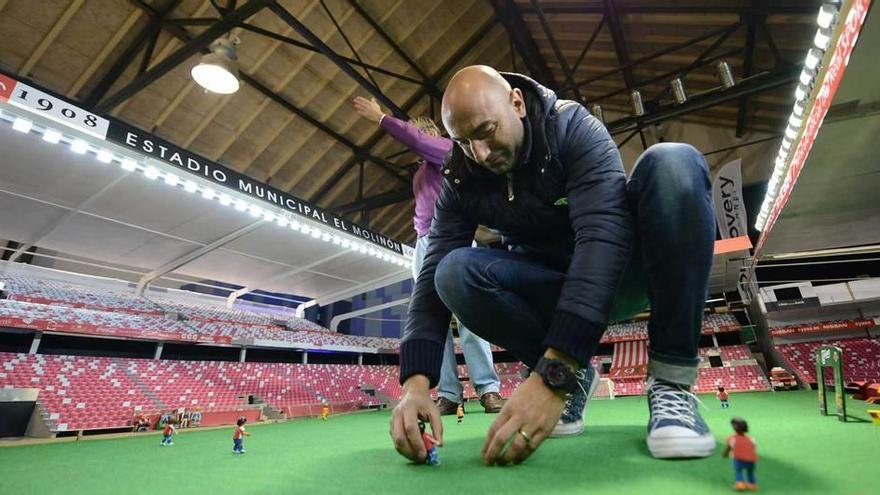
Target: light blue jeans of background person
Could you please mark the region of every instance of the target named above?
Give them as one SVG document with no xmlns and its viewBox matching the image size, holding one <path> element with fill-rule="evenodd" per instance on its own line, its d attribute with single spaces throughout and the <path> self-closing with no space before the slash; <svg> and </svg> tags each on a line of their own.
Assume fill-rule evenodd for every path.
<svg viewBox="0 0 880 495">
<path fill-rule="evenodd" d="M 465 361 L 468 368 L 470 378 L 477 394 L 481 396 L 486 393 L 493 392 L 497 393 L 500 389 L 500 381 L 496 373 L 489 343 L 470 331 L 459 321 L 458 330 Z M 450 329 L 446 339 L 440 378 L 438 386 L 438 395 L 456 403 L 461 402 L 463 397 L 463 387 L 458 378 L 454 348 L 453 335 Z M 413 259 L 413 279 L 417 279 L 427 250 L 428 240 L 427 236 L 420 236 L 416 242 Z"/>
</svg>

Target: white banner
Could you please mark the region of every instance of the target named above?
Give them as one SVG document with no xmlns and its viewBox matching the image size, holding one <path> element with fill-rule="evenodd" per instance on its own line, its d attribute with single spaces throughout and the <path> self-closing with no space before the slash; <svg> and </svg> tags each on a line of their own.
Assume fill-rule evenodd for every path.
<svg viewBox="0 0 880 495">
<path fill-rule="evenodd" d="M 10 104 L 27 111 L 50 119 L 58 123 L 81 131 L 96 137 L 102 140 L 106 139 L 109 124 L 108 120 L 78 107 L 66 101 L 60 99 L 22 82 L 17 82 L 8 98 Z"/>
<path fill-rule="evenodd" d="M 716 218 L 722 239 L 728 239 L 748 235 L 747 218 L 745 207 L 742 197 L 741 159 L 737 159 L 724 165 L 720 170 L 713 182 L 713 196 L 716 212 Z"/>
</svg>

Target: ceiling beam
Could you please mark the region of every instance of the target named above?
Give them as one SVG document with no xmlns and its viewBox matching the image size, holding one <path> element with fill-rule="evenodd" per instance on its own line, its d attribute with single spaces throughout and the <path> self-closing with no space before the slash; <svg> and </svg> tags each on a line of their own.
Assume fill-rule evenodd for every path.
<svg viewBox="0 0 880 495">
<path fill-rule="evenodd" d="M 663 4 L 649 5 L 636 5 L 620 6 L 616 9 L 619 14 L 679 14 L 710 15 L 727 14 L 738 15 L 751 11 L 764 10 L 751 7 L 744 7 L 736 5 L 713 5 L 711 1 L 699 6 L 676 5 L 676 2 L 664 2 Z M 804 0 L 788 5 L 768 5 L 766 13 L 784 15 L 805 15 L 814 16 L 823 2 L 819 0 Z M 545 14 L 605 14 L 605 7 L 584 5 L 558 5 L 542 7 Z M 524 7 L 520 9 L 523 14 L 531 15 L 535 14 L 534 8 Z"/>
<path fill-rule="evenodd" d="M 726 33 L 732 26 L 726 26 L 721 28 L 713 30 L 691 39 L 681 42 L 658 51 L 651 54 L 634 60 L 627 63 L 601 73 L 588 79 L 578 82 L 577 86 L 582 87 L 596 81 L 615 74 L 656 59 L 675 51 L 692 46 L 697 43 Z"/>
<path fill-rule="evenodd" d="M 308 44 L 290 37 L 261 28 L 248 23 L 242 23 L 241 28 L 290 45 L 310 51 L 318 53 L 322 53 L 320 49 Z M 395 72 L 389 70 L 385 68 L 363 62 L 340 54 L 339 56 L 349 64 L 358 66 L 392 77 L 415 84 L 421 85 L 423 82 L 417 79 Z"/>
<path fill-rule="evenodd" d="M 491 0 L 496 15 L 503 24 L 527 68 L 534 78 L 549 88 L 559 88 L 552 73 L 531 34 L 528 26 L 524 21 L 514 0 Z"/>
<path fill-rule="evenodd" d="M 246 4 L 225 16 L 193 38 L 182 47 L 175 52 L 156 64 L 149 70 L 135 79 L 115 93 L 94 105 L 95 110 L 99 112 L 105 112 L 110 110 L 118 104 L 136 94 L 141 90 L 163 76 L 194 55 L 207 48 L 212 42 L 220 37 L 266 7 L 267 0 L 249 0 Z"/>
<path fill-rule="evenodd" d="M 17 72 L 25 77 L 29 77 L 30 72 L 42 57 L 45 52 L 66 27 L 70 20 L 83 5 L 84 0 L 73 0 L 54 24 L 35 49 Z"/>
<path fill-rule="evenodd" d="M 436 84 L 453 68 L 458 64 L 461 58 L 471 51 L 476 44 L 480 42 L 498 21 L 494 16 L 481 26 L 444 64 L 440 69 L 430 77 L 428 82 Z M 355 156 L 347 161 L 326 181 L 322 185 L 310 199 L 312 203 L 318 204 L 326 195 L 352 168 L 359 161 L 359 157 Z M 403 104 L 402 108 L 408 110 L 417 104 L 428 92 L 423 86 L 419 91 Z M 380 129 L 373 134 L 362 147 L 369 152 L 385 135 L 385 132 Z"/>
<path fill-rule="evenodd" d="M 174 0 L 158 15 L 153 9 L 145 10 L 140 4 L 136 6 L 151 17 L 150 23 L 140 31 L 117 58 L 110 68 L 86 97 L 83 101 L 86 107 L 93 108 L 106 94 L 132 62 L 155 28 L 162 26 L 163 16 L 169 13 L 179 4 L 181 0 Z M 85 84 L 85 80 L 79 83 L 80 88 Z"/>
<path fill-rule="evenodd" d="M 8 259 L 10 263 L 15 261 L 32 247 L 34 246 L 57 230 L 70 219 L 78 214 L 85 208 L 101 197 L 129 175 L 124 173 L 119 175 L 112 181 L 83 201 L 74 207 L 65 212 L 62 216 L 47 225 L 19 246 Z"/>
<path fill-rule="evenodd" d="M 136 296 L 140 297 L 151 283 L 166 274 L 176 270 L 189 263 L 255 230 L 260 227 L 269 223 L 263 220 L 258 220 L 227 234 L 219 239 L 198 248 L 168 262 L 144 275 L 137 283 L 136 290 Z"/>
<path fill-rule="evenodd" d="M 242 80 L 265 96 L 314 126 L 318 128 L 332 137 L 337 141 L 350 149 L 358 158 L 368 160 L 378 165 L 387 171 L 395 178 L 399 181 L 405 184 L 409 184 L 409 180 L 399 175 L 399 171 L 394 164 L 380 157 L 373 156 L 322 122 L 318 120 L 283 97 L 273 91 L 246 73 L 240 72 L 239 76 Z"/>
<path fill-rule="evenodd" d="M 313 46 L 319 50 L 343 71 L 353 79 L 362 87 L 388 108 L 399 118 L 408 118 L 407 113 L 389 98 L 376 86 L 365 78 L 319 37 L 276 1 L 270 0 L 269 7 L 281 20 L 290 26 Z"/>
<path fill-rule="evenodd" d="M 581 95 L 577 86 L 574 84 L 573 71 L 566 60 L 557 42 L 552 29 L 541 8 L 539 0 L 531 0 L 531 5 L 535 10 L 542 28 L 561 67 L 565 78 L 564 87 L 569 88 L 574 94 L 577 101 L 582 101 Z M 586 48 L 583 53 L 586 54 Z"/>
<path fill-rule="evenodd" d="M 413 198 L 413 192 L 411 187 L 402 187 L 368 197 L 337 207 L 334 209 L 338 215 L 343 215 L 361 210 L 371 210 L 404 201 Z"/>
<path fill-rule="evenodd" d="M 800 68 L 792 68 L 757 75 L 748 80 L 742 80 L 735 86 L 727 90 L 720 90 L 715 92 L 694 96 L 685 103 L 680 105 L 667 105 L 659 107 L 639 118 L 628 116 L 609 123 L 607 126 L 612 135 L 634 130 L 636 125 L 640 123 L 642 127 L 736 100 L 743 96 L 750 95 L 772 90 L 791 83 L 798 80 Z"/>
<path fill-rule="evenodd" d="M 343 249 L 338 252 L 326 257 L 320 259 L 312 263 L 281 272 L 258 282 L 234 291 L 229 294 L 226 304 L 227 308 L 232 308 L 237 299 L 246 294 L 272 283 L 311 269 L 322 264 L 342 256 L 348 254 L 348 250 Z"/>
<path fill-rule="evenodd" d="M 443 92 L 436 83 L 436 81 L 431 81 L 424 71 L 418 65 L 403 49 L 369 14 L 360 4 L 357 0 L 348 0 L 349 4 L 392 48 L 421 78 L 423 83 L 431 94 L 438 99 L 442 98 Z"/>
<path fill-rule="evenodd" d="M 754 54 L 756 37 L 757 25 L 762 20 L 753 15 L 748 17 L 747 22 L 747 34 L 744 54 L 743 71 L 743 78 L 747 78 L 752 75 L 753 69 Z M 746 95 L 739 100 L 739 109 L 737 117 L 735 135 L 736 138 L 741 138 L 745 132 L 747 120 L 748 100 Z"/>
<path fill-rule="evenodd" d="M 360 159 L 368 160 L 378 165 L 387 171 L 393 176 L 405 184 L 409 184 L 409 180 L 399 175 L 396 166 L 392 163 L 380 157 L 373 156 L 357 145 L 319 120 L 270 89 L 244 71 L 239 71 L 239 77 L 242 81 L 255 89 L 266 97 L 325 133 L 338 142 L 348 147 Z M 162 26 L 167 29 L 176 37 L 185 43 L 185 48 L 195 42 L 199 37 L 190 37 L 186 29 L 181 26 L 167 24 Z M 180 50 L 166 58 L 166 60 L 175 56 Z M 249 4 L 255 1 L 251 0 Z M 242 7 L 243 10 L 247 5 Z"/>
</svg>

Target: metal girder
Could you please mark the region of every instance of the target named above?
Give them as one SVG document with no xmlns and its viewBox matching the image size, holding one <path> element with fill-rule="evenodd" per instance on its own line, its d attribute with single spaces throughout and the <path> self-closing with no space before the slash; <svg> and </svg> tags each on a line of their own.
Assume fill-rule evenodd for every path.
<svg viewBox="0 0 880 495">
<path fill-rule="evenodd" d="M 639 123 L 642 127 L 738 99 L 744 96 L 771 90 L 798 80 L 800 68 L 793 68 L 757 75 L 748 80 L 742 80 L 737 85 L 730 89 L 694 96 L 685 103 L 680 105 L 667 105 L 655 109 L 649 113 L 639 118 L 632 116 L 625 117 L 609 123 L 607 126 L 612 135 L 634 130 L 634 125 Z"/>
<path fill-rule="evenodd" d="M 81 203 L 70 209 L 59 218 L 51 223 L 18 247 L 9 258 L 10 263 L 15 261 L 28 250 L 42 240 L 50 235 L 68 220 L 76 215 L 119 183 L 126 178 L 129 174 L 121 174 L 115 179 L 103 187 Z"/>
<path fill-rule="evenodd" d="M 743 77 L 747 78 L 752 75 L 757 26 L 759 20 L 753 16 L 748 19 L 748 25 L 744 57 L 743 70 Z M 737 117 L 735 135 L 737 138 L 741 138 L 745 131 L 747 118 L 748 102 L 747 96 L 740 98 Z"/>
<path fill-rule="evenodd" d="M 617 59 L 623 74 L 624 81 L 628 89 L 635 88 L 635 81 L 629 59 L 628 51 L 619 17 L 613 0 L 604 0 L 605 16 L 608 21 L 608 25 Z"/>
<path fill-rule="evenodd" d="M 180 64 L 207 47 L 212 42 L 266 7 L 269 0 L 249 0 L 246 4 L 218 20 L 216 24 L 212 25 L 188 42 L 181 48 L 158 63 L 154 67 L 132 81 L 117 92 L 98 103 L 94 107 L 96 111 L 103 112 L 111 109 L 172 70 Z"/>
<path fill-rule="evenodd" d="M 83 101 L 86 107 L 93 108 L 115 83 L 129 65 L 144 43 L 157 27 L 161 28 L 164 16 L 173 11 L 182 0 L 173 0 L 160 13 L 149 6 L 136 2 L 137 6 L 151 17 L 150 23 L 140 31 L 117 59 L 95 87 Z"/>
<path fill-rule="evenodd" d="M 736 48 L 721 53 L 715 56 L 703 59 L 702 61 L 694 63 L 688 66 L 675 69 L 651 78 L 637 82 L 637 86 L 640 87 L 657 82 L 657 81 L 666 80 L 671 77 L 680 73 L 686 73 L 697 68 L 710 64 L 718 60 L 726 58 L 737 54 L 741 52 L 742 48 Z M 597 102 L 627 91 L 627 88 L 624 87 L 589 99 L 590 102 Z"/>
<path fill-rule="evenodd" d="M 253 25 L 248 23 L 242 23 L 239 28 L 249 31 L 307 50 L 318 53 L 322 53 L 319 49 L 307 43 Z M 358 66 L 392 77 L 422 86 L 423 81 L 391 71 L 390 70 L 354 59 L 340 55 L 340 57 L 350 64 Z"/>
<path fill-rule="evenodd" d="M 429 78 L 424 72 L 406 52 L 400 46 L 366 11 L 357 0 L 348 0 L 349 4 L 392 48 L 422 79 L 428 90 L 435 98 L 442 98 L 443 92 L 434 81 L 429 84 Z"/>
<path fill-rule="evenodd" d="M 559 87 L 531 35 L 528 27 L 522 18 L 518 8 L 513 0 L 491 0 L 496 15 L 505 27 L 517 50 L 533 77 L 546 86 L 553 88 Z"/>
<path fill-rule="evenodd" d="M 493 17 L 477 30 L 444 64 L 434 75 L 430 77 L 428 81 L 435 84 L 445 76 L 460 60 L 466 54 L 496 25 L 497 19 Z M 359 161 L 359 157 L 355 156 L 348 160 L 322 185 L 311 199 L 311 203 L 318 204 L 326 195 L 351 169 Z M 428 93 L 424 86 L 419 91 L 403 104 L 402 108 L 409 110 Z M 380 129 L 373 134 L 362 147 L 368 151 L 372 149 L 386 133 Z"/>
<path fill-rule="evenodd" d="M 400 176 L 394 164 L 380 157 L 373 156 L 328 126 L 273 91 L 249 75 L 240 71 L 239 76 L 243 81 L 255 89 L 280 105 L 329 135 L 342 144 L 349 148 L 361 159 L 366 159 L 375 163 L 387 171 L 394 177 L 407 185 L 410 182 L 405 178 Z"/>
<path fill-rule="evenodd" d="M 144 51 L 139 69 L 137 73 L 140 77 L 148 68 L 154 53 L 155 47 L 162 29 L 161 22 L 154 25 L 150 35 L 149 41 Z"/>
<path fill-rule="evenodd" d="M 571 70 L 572 74 L 576 73 L 581 63 L 585 57 L 598 35 L 605 23 L 605 17 L 603 16 L 600 22 L 596 27 L 573 65 Z M 574 80 L 569 83 L 574 87 L 575 85 Z"/>
<path fill-rule="evenodd" d="M 606 11 L 605 17 L 608 21 L 608 27 L 611 35 L 615 53 L 622 71 L 625 84 L 627 90 L 632 90 L 636 87 L 636 83 L 630 63 L 629 58 L 628 51 L 619 17 L 614 4 L 614 0 L 604 0 L 604 6 Z M 643 126 L 638 124 L 636 130 L 640 137 L 643 149 L 647 149 L 647 144 L 642 130 Z"/>
<path fill-rule="evenodd" d="M 352 318 L 358 316 L 371 313 L 392 307 L 407 304 L 410 300 L 409 296 L 404 298 L 373 306 L 334 316 L 331 320 L 330 325 L 330 329 L 335 332 L 338 330 L 338 327 L 341 322 Z"/>
<path fill-rule="evenodd" d="M 149 284 L 166 274 L 171 272 L 255 230 L 260 227 L 269 223 L 263 220 L 259 220 L 234 231 L 210 243 L 200 247 L 175 259 L 168 262 L 144 275 L 137 283 L 136 292 L 136 296 L 140 297 Z"/>
<path fill-rule="evenodd" d="M 298 107 L 264 85 L 245 72 L 239 70 L 239 77 L 244 83 L 249 85 L 270 99 L 309 123 L 351 149 L 358 159 L 365 159 L 375 163 L 387 171 L 394 177 L 406 184 L 410 184 L 407 179 L 400 176 L 393 163 L 380 157 L 372 155 L 362 147 L 358 146 L 325 124 Z M 181 26 L 167 24 L 162 26 L 183 42 L 188 44 L 195 39 L 190 37 L 185 28 Z"/>
<path fill-rule="evenodd" d="M 652 5 L 630 5 L 617 7 L 617 12 L 621 14 L 738 14 L 751 11 L 764 10 L 734 5 L 714 5 L 710 1 L 701 6 L 687 5 L 676 5 L 677 2 L 665 2 L 664 4 Z M 790 5 L 768 5 L 766 9 L 767 13 L 772 14 L 807 15 L 814 16 L 823 2 L 819 0 L 803 0 Z M 603 7 L 587 5 L 557 5 L 543 7 L 543 11 L 547 14 L 602 14 L 606 11 Z M 520 9 L 523 14 L 534 14 L 534 8 L 525 7 Z"/>
<path fill-rule="evenodd" d="M 325 257 L 312 263 L 276 274 L 257 283 L 232 292 L 227 298 L 226 304 L 227 308 L 232 308 L 236 300 L 240 297 L 265 285 L 300 273 L 347 254 L 348 250 L 343 250 L 330 256 Z"/>
<path fill-rule="evenodd" d="M 269 7 L 280 19 L 291 27 L 338 66 L 343 71 L 394 113 L 398 118 L 408 118 L 407 113 L 383 93 L 380 89 L 365 78 L 337 53 L 294 16 L 276 1 L 270 0 Z"/>
<path fill-rule="evenodd" d="M 609 70 L 585 80 L 579 82 L 576 84 L 580 87 L 633 67 L 653 60 L 672 52 L 691 46 L 696 43 L 717 36 L 722 35 L 732 26 L 725 26 L 725 27 L 717 29 L 696 37 L 660 50 L 644 57 L 639 58 L 628 63 Z"/>
<path fill-rule="evenodd" d="M 405 187 L 396 189 L 368 197 L 363 198 L 357 201 L 339 206 L 333 210 L 339 215 L 343 215 L 360 210 L 371 210 L 410 199 L 413 197 L 412 187 Z"/>
<path fill-rule="evenodd" d="M 557 42 L 552 29 L 541 8 L 539 0 L 531 0 L 531 4 L 537 14 L 543 30 L 560 65 L 565 76 L 565 87 L 570 88 L 574 94 L 577 101 L 581 101 L 581 96 L 578 88 L 574 83 L 573 72 L 565 58 Z"/>
</svg>

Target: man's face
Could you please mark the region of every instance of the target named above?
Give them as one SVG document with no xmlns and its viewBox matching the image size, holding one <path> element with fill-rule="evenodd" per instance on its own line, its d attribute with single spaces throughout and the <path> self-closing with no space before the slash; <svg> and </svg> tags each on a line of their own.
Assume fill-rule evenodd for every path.
<svg viewBox="0 0 880 495">
<path fill-rule="evenodd" d="M 525 115 L 525 105 L 521 91 L 515 88 L 510 91 L 481 91 L 469 98 L 467 102 L 459 102 L 443 119 L 451 138 L 462 149 L 466 156 L 478 164 L 497 174 L 508 173 L 514 168 L 523 142 L 524 134 L 522 119 Z"/>
</svg>

